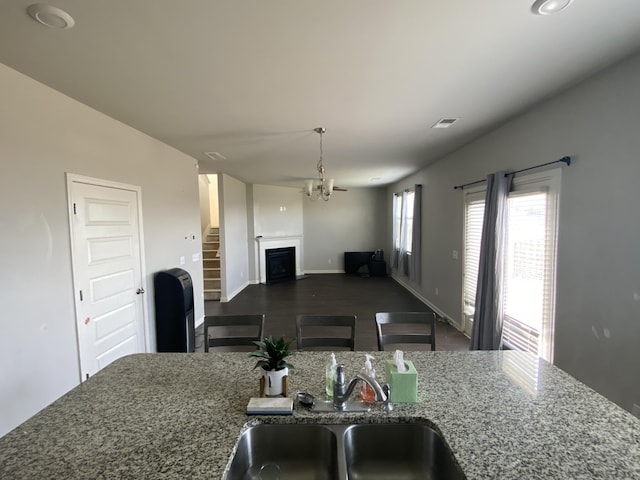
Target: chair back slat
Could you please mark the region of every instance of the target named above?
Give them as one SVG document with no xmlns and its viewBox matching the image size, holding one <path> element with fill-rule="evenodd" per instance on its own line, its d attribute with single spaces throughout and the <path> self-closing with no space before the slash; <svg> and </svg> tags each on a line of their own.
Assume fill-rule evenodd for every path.
<svg viewBox="0 0 640 480">
<path fill-rule="evenodd" d="M 331 347 L 336 348 L 347 348 L 355 352 L 355 333 L 356 315 L 314 315 L 300 314 L 296 316 L 296 333 L 297 347 L 300 351 L 306 348 Z M 346 336 L 340 336 L 337 331 L 347 331 L 350 333 Z M 317 334 L 318 331 L 328 332 L 326 334 Z M 328 335 L 333 331 L 334 335 Z"/>
<path fill-rule="evenodd" d="M 225 314 L 223 315 L 205 316 L 204 323 L 204 351 L 208 352 L 210 347 L 255 347 L 253 341 L 259 341 L 263 339 L 264 322 L 265 314 Z M 232 334 L 229 332 L 242 330 L 242 334 Z M 249 329 L 253 334 L 247 333 Z"/>
<path fill-rule="evenodd" d="M 398 344 L 430 344 L 432 352 L 436 350 L 436 342 L 435 329 L 436 317 L 435 312 L 379 312 L 375 314 L 376 329 L 378 340 L 378 347 L 380 351 L 384 350 L 385 345 Z M 387 330 L 385 326 L 389 327 Z"/>
</svg>

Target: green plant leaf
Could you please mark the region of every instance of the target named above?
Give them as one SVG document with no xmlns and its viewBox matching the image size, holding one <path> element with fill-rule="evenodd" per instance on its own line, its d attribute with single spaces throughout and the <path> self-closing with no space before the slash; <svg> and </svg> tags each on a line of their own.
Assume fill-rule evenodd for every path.
<svg viewBox="0 0 640 480">
<path fill-rule="evenodd" d="M 255 368 L 259 366 L 266 370 L 278 370 L 285 367 L 292 368 L 294 367 L 284 359 L 293 353 L 288 349 L 295 339 L 287 341 L 283 336 L 275 340 L 272 335 L 261 341 L 256 341 L 252 342 L 259 348 L 250 354 L 250 356 L 259 359 L 254 367 Z"/>
</svg>

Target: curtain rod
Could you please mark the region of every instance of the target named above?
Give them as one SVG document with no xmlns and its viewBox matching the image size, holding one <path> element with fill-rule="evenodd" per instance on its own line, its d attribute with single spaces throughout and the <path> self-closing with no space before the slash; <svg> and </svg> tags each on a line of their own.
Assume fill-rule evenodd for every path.
<svg viewBox="0 0 640 480">
<path fill-rule="evenodd" d="M 558 163 L 566 163 L 567 166 L 570 166 L 571 162 L 571 157 L 565 156 L 558 160 L 550 162 L 519 170 L 509 173 L 505 174 L 505 176 L 512 175 L 534 169 Z M 462 189 L 469 186 L 478 184 L 486 181 L 486 179 L 476 181 L 452 187 L 455 189 Z"/>
</svg>

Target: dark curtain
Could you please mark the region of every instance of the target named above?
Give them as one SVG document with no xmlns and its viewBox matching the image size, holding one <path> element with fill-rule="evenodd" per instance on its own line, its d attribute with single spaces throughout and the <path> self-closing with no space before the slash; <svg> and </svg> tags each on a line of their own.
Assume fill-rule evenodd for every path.
<svg viewBox="0 0 640 480">
<path fill-rule="evenodd" d="M 413 225 L 413 229 L 411 233 L 412 237 L 412 243 L 409 270 L 409 279 L 414 282 L 419 284 L 421 281 L 421 225 L 422 185 L 415 185 L 414 196 Z"/>
<path fill-rule="evenodd" d="M 507 207 L 507 198 L 512 184 L 513 174 L 503 171 L 488 175 L 482 236 L 481 243 L 474 320 L 471 341 L 471 350 L 497 350 L 501 347 L 503 318 L 502 284 L 504 267 Z"/>
</svg>

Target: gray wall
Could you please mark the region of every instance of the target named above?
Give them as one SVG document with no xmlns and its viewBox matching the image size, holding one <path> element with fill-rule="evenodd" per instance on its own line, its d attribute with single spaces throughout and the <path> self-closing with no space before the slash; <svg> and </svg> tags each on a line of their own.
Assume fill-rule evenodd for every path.
<svg viewBox="0 0 640 480">
<path fill-rule="evenodd" d="M 329 201 L 311 201 L 305 198 L 303 202 L 304 226 L 304 259 L 305 271 L 309 273 L 334 272 L 344 272 L 344 251 L 370 251 L 381 248 L 387 252 L 389 248 L 386 232 L 390 219 L 387 215 L 386 192 L 384 188 L 350 188 L 348 192 L 334 192 Z"/>
<path fill-rule="evenodd" d="M 143 212 L 145 281 L 147 289 L 145 304 L 150 330 L 154 331 L 153 272 L 176 266 L 183 255 L 193 279 L 197 320 L 203 316 L 202 266 L 200 261 L 192 262 L 192 255 L 201 251 L 197 172 L 194 159 L 0 64 L 0 160 L 2 167 L 0 178 L 0 300 L 2 307 L 0 326 L 0 436 L 5 433 L 78 384 L 80 377 L 76 334 L 65 172 L 140 186 Z M 148 344 L 155 345 L 155 338 L 148 338 Z M 195 233 L 196 239 L 184 238 Z"/>
<path fill-rule="evenodd" d="M 457 322 L 461 319 L 462 261 L 452 259 L 452 250 L 462 251 L 463 199 L 461 192 L 452 190 L 454 185 L 484 178 L 487 173 L 507 168 L 515 169 L 524 168 L 570 155 L 575 162 L 563 171 L 560 202 L 555 343 L 555 364 L 626 409 L 631 411 L 633 403 L 640 404 L 640 384 L 637 380 L 640 361 L 640 258 L 638 251 L 640 236 L 640 187 L 640 138 L 638 126 L 640 107 L 640 56 L 634 56 L 514 119 L 498 129 L 388 189 L 388 203 L 392 192 L 415 183 L 424 184 L 423 285 L 409 285 Z M 435 287 L 439 287 L 440 295 L 435 296 Z"/>
<path fill-rule="evenodd" d="M 302 195 L 299 188 L 283 187 L 260 185 L 253 185 L 254 230 L 256 235 L 261 235 L 265 237 L 292 236 L 303 236 L 303 210 Z"/>
</svg>

